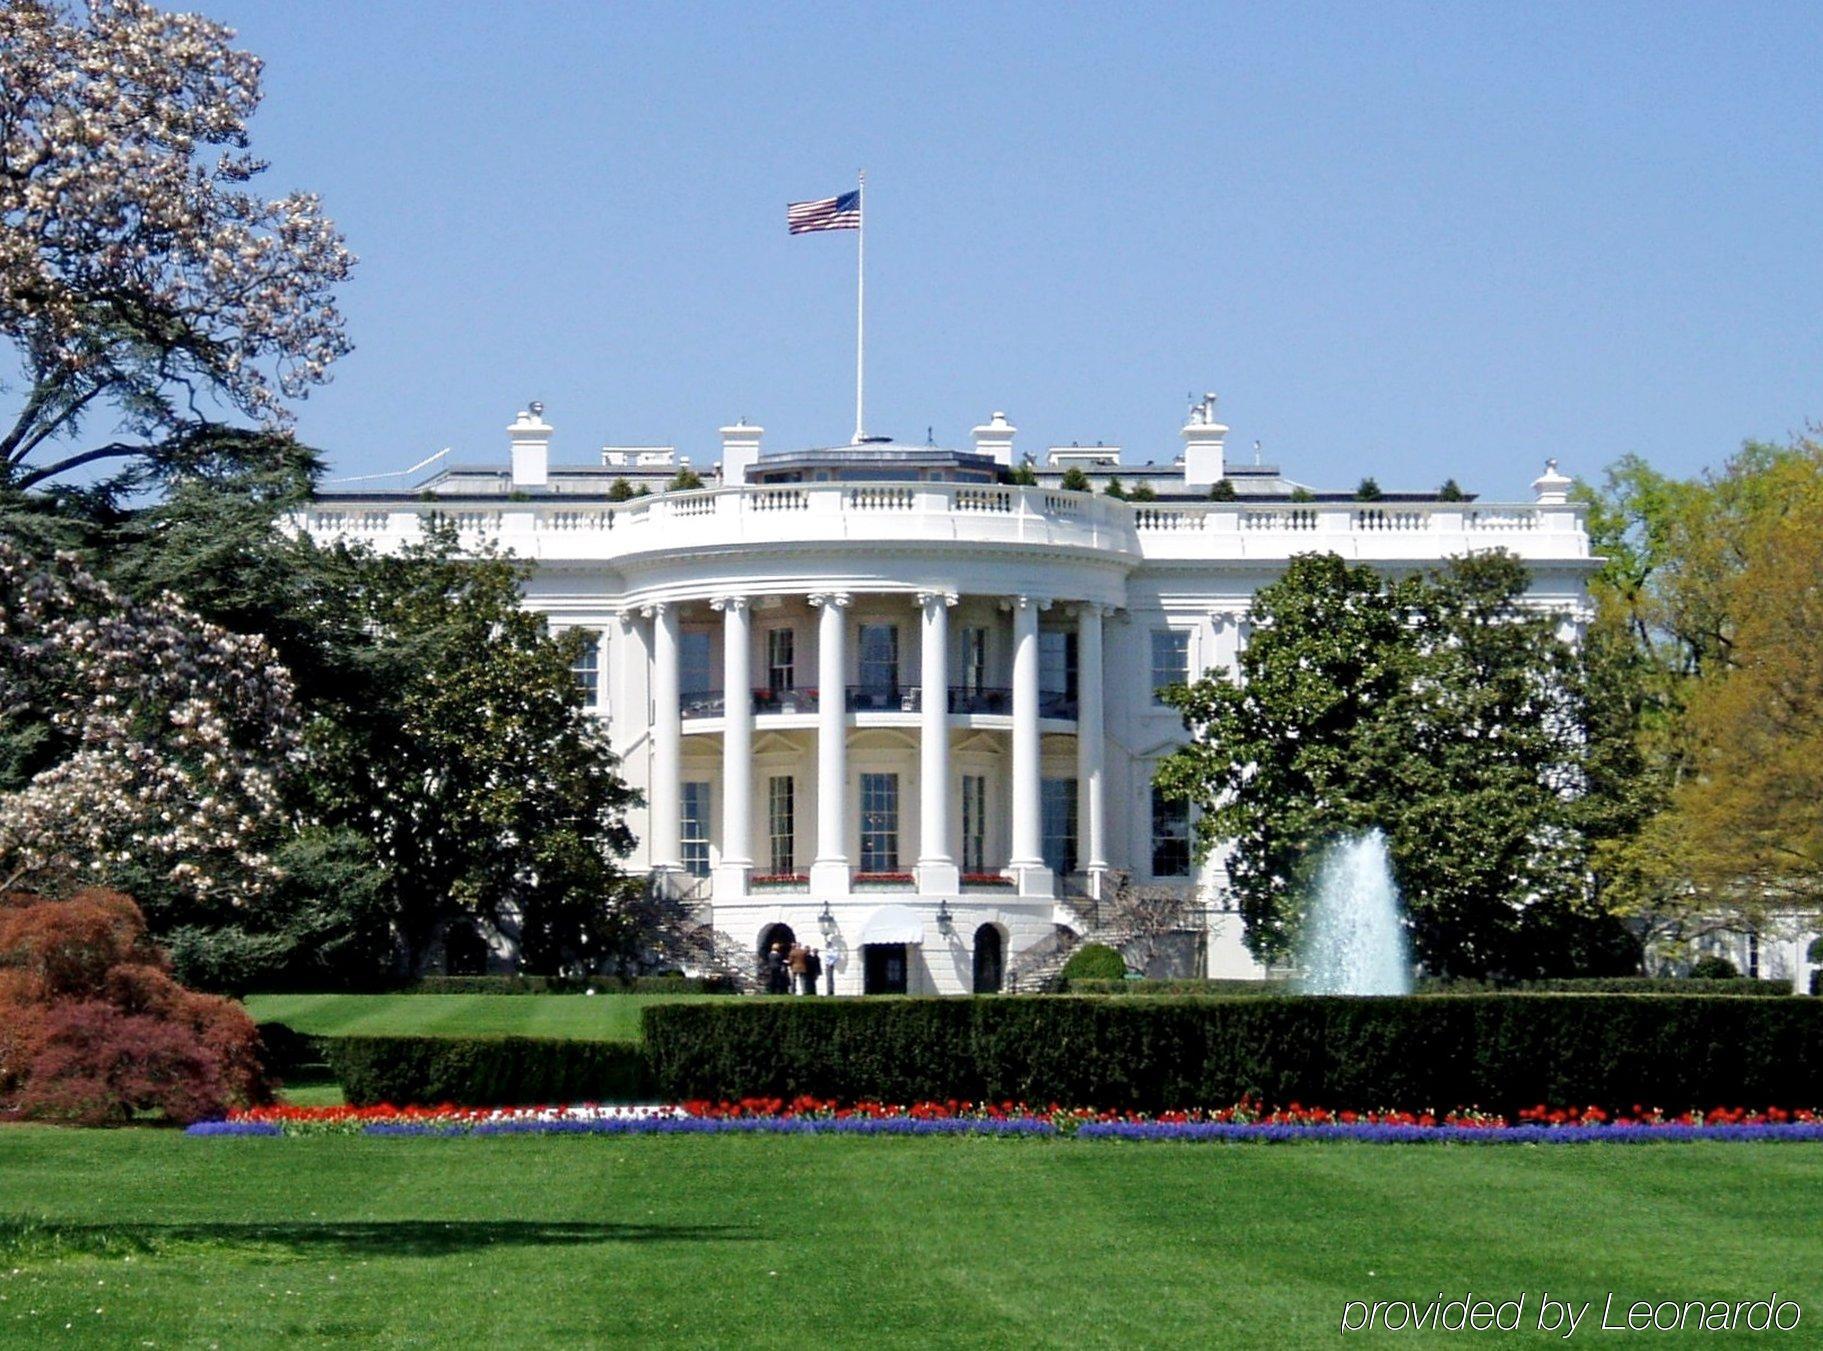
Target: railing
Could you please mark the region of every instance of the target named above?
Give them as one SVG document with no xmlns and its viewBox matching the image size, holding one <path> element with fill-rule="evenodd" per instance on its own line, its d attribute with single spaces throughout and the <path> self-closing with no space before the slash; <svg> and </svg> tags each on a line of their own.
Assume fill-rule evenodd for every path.
<svg viewBox="0 0 1823 1351">
<path fill-rule="evenodd" d="M 739 486 L 662 493 L 625 502 L 432 498 L 408 502 L 348 497 L 322 499 L 292 518 L 298 527 L 322 534 L 360 537 L 390 548 L 417 537 L 423 519 L 436 520 L 524 557 L 604 558 L 751 542 L 765 544 L 953 540 L 985 546 L 1033 544 L 1144 557 L 1285 557 L 1317 547 L 1391 559 L 1505 542 L 1526 557 L 1587 558 L 1589 549 L 1580 506 L 1572 503 L 1356 502 L 1124 501 L 1039 487 L 949 483 L 826 483 Z"/>
<path fill-rule="evenodd" d="M 1039 717 L 1044 718 L 1073 720 L 1077 718 L 1079 701 L 1076 695 L 1054 691 L 1041 691 L 1039 697 Z"/>
<path fill-rule="evenodd" d="M 819 701 L 817 688 L 773 689 L 768 688 L 756 689 L 753 693 L 753 709 L 756 714 L 781 714 L 812 713 L 817 711 Z"/>
<path fill-rule="evenodd" d="M 846 709 L 852 712 L 916 712 L 920 707 L 920 689 L 916 687 L 903 688 L 872 685 L 853 685 L 846 688 Z"/>
<path fill-rule="evenodd" d="M 721 717 L 725 711 L 725 701 L 722 691 L 702 691 L 680 693 L 680 712 L 683 717 Z"/>
<path fill-rule="evenodd" d="M 953 714 L 973 714 L 1010 715 L 1012 708 L 1012 692 L 1008 687 L 950 686 L 948 693 L 948 711 Z"/>
</svg>

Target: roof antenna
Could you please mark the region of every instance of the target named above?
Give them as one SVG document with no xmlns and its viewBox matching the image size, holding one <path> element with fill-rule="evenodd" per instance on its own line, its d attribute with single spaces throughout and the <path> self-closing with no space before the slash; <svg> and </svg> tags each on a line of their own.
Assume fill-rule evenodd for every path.
<svg viewBox="0 0 1823 1351">
<path fill-rule="evenodd" d="M 1261 465 L 1261 441 L 1257 439 L 1253 440 L 1254 464 L 1256 468 Z"/>
<path fill-rule="evenodd" d="M 927 424 L 927 446 L 934 446 L 934 424 Z"/>
</svg>

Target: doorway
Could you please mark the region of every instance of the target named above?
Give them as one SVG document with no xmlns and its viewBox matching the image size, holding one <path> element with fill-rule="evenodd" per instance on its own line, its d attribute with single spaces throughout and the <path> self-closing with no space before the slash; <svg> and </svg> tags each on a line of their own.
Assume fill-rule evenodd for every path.
<svg viewBox="0 0 1823 1351">
<path fill-rule="evenodd" d="M 1002 991 L 1004 968 L 1004 946 L 999 928 L 992 924 L 983 924 L 975 932 L 973 962 L 973 992 L 977 994 L 996 994 Z"/>
<path fill-rule="evenodd" d="M 906 994 L 908 986 L 908 966 L 906 945 L 902 943 L 863 944 L 864 978 L 863 994 Z"/>
</svg>

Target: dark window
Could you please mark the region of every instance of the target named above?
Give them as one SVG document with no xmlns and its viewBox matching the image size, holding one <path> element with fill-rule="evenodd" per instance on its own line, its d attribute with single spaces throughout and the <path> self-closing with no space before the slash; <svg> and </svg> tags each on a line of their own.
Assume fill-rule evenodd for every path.
<svg viewBox="0 0 1823 1351">
<path fill-rule="evenodd" d="M 773 693 L 795 689 L 795 644 L 794 631 L 789 628 L 775 628 L 767 632 L 767 653 L 768 659 L 767 686 Z"/>
<path fill-rule="evenodd" d="M 863 690 L 876 693 L 890 693 L 898 690 L 899 655 L 897 626 L 888 624 L 862 624 L 860 628 L 859 659 L 859 684 Z"/>
<path fill-rule="evenodd" d="M 1163 691 L 1170 687 L 1185 684 L 1188 680 L 1189 634 L 1186 630 L 1154 630 L 1151 636 L 1151 684 L 1155 703 L 1163 703 Z"/>
<path fill-rule="evenodd" d="M 1077 780 L 1071 779 L 1044 779 L 1041 785 L 1042 837 L 1044 862 L 1052 871 L 1062 874 L 1073 873 L 1077 867 Z"/>
<path fill-rule="evenodd" d="M 694 877 L 707 877 L 710 871 L 710 786 L 709 782 L 687 781 L 682 783 L 681 824 L 681 841 L 685 871 Z"/>
<path fill-rule="evenodd" d="M 771 872 L 776 875 L 788 875 L 794 873 L 795 859 L 795 781 L 790 775 L 770 777 L 768 783 L 769 856 Z"/>
<path fill-rule="evenodd" d="M 986 871 L 985 854 L 986 776 L 965 774 L 962 778 L 962 800 L 963 872 L 980 873 Z"/>
<path fill-rule="evenodd" d="M 1188 877 L 1190 869 L 1190 821 L 1188 800 L 1167 797 L 1159 787 L 1152 788 L 1152 875 L 1156 878 L 1173 878 Z"/>
<path fill-rule="evenodd" d="M 584 631 L 584 646 L 570 667 L 584 708 L 594 708 L 598 705 L 599 685 L 599 638 L 595 633 Z"/>
<path fill-rule="evenodd" d="M 680 634 L 679 668 L 680 692 L 684 696 L 706 694 L 714 689 L 711 667 L 711 635 L 705 631 L 685 631 Z"/>
</svg>

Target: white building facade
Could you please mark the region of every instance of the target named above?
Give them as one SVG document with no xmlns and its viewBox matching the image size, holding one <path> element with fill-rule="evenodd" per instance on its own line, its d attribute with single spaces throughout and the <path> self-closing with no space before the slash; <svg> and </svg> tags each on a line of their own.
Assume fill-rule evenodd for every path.
<svg viewBox="0 0 1823 1351">
<path fill-rule="evenodd" d="M 392 549 L 416 539 L 429 512 L 535 565 L 525 600 L 557 629 L 585 629 L 591 645 L 576 677 L 645 804 L 630 820 L 640 844 L 631 863 L 697 906 L 703 917 L 755 959 L 775 940 L 834 946 L 836 992 L 952 993 L 1008 989 L 1053 970 L 1070 936 L 1101 936 L 1116 891 L 1137 886 L 1184 899 L 1176 939 L 1134 958 L 1167 975 L 1262 976 L 1244 946 L 1219 859 L 1196 863 L 1187 809 L 1152 792 L 1154 768 L 1186 735 L 1162 689 L 1237 666 L 1253 596 L 1300 553 L 1327 551 L 1394 571 L 1423 568 L 1465 551 L 1506 548 L 1529 564 L 1535 600 L 1579 626 L 1594 559 L 1568 480 L 1549 465 L 1528 502 L 1491 504 L 1453 494 L 1316 494 L 1265 466 L 1230 464 L 1212 397 L 1192 409 L 1181 456 L 1164 465 L 1128 465 L 1115 447 L 1060 447 L 1016 473 L 1013 426 L 995 413 L 965 452 L 883 443 L 763 455 L 759 427 L 724 427 L 720 459 L 694 488 L 687 463 L 666 447 L 606 448 L 592 465 L 552 467 L 549 427 L 536 403 L 511 426 L 511 467 L 448 468 L 407 492 L 324 492 L 299 524 Z M 1144 500 L 1121 500 L 1102 491 L 1114 477 Z"/>
</svg>

